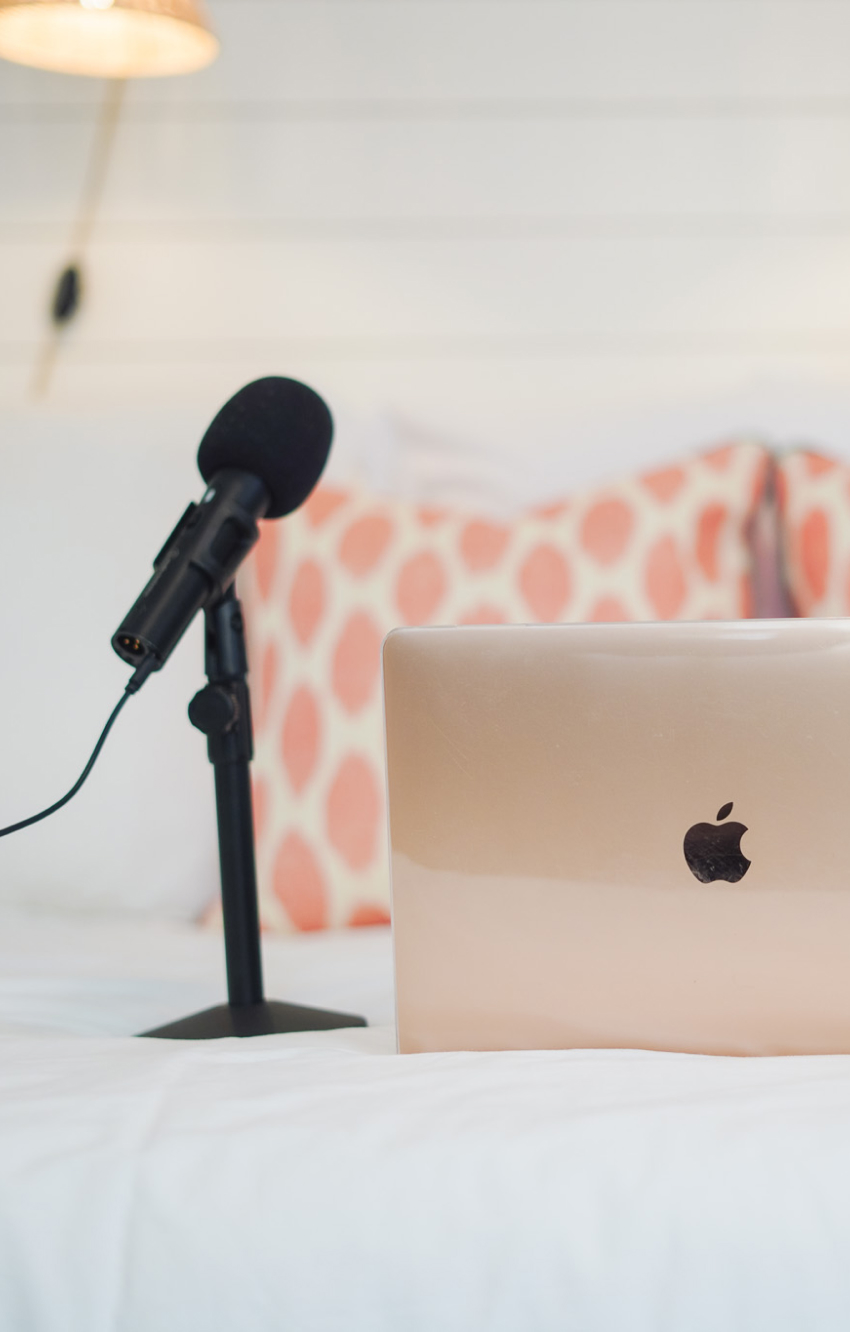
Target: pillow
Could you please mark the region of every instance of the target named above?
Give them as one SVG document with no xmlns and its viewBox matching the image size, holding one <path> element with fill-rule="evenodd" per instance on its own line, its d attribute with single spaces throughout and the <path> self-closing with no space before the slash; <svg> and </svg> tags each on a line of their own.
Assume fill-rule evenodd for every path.
<svg viewBox="0 0 850 1332">
<path fill-rule="evenodd" d="M 814 451 L 800 450 L 780 459 L 777 471 L 781 542 L 787 586 L 797 613 L 806 616 L 843 616 L 850 613 L 850 467 Z"/>
<path fill-rule="evenodd" d="M 200 485 L 191 441 L 197 438 L 204 414 L 173 410 L 55 413 L 48 407 L 2 413 L 4 486 L 0 503 L 6 644 L 0 664 L 3 703 L 3 764 L 0 773 L 0 826 L 24 818 L 57 800 L 78 777 L 131 672 L 109 646 L 113 632 L 150 577 L 153 558 Z M 83 789 L 66 807 L 41 823 L 0 841 L 0 907 L 196 918 L 218 890 L 214 794 L 204 738 L 187 722 L 187 703 L 203 681 L 203 622 L 199 616 L 169 661 L 125 707 Z"/>
<path fill-rule="evenodd" d="M 256 745 L 254 775 L 261 913 L 265 927 L 305 930 L 389 920 L 380 657 L 382 637 L 396 625 L 735 618 L 752 613 L 751 564 L 748 534 L 764 488 L 769 456 L 761 445 L 745 442 L 502 522 L 342 489 L 321 486 L 302 509 L 283 522 L 265 524 L 260 541 L 239 582 L 247 616 L 253 673 Z"/>
</svg>

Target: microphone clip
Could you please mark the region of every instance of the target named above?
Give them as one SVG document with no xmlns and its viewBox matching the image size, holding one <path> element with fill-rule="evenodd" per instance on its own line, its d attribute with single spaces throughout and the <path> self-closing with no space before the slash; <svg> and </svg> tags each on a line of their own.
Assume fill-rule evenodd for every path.
<svg viewBox="0 0 850 1332">
<path fill-rule="evenodd" d="M 209 757 L 212 764 L 249 763 L 253 756 L 253 742 L 249 692 L 246 678 L 248 666 L 241 606 L 231 585 L 222 598 L 205 612 L 205 666 L 208 682 L 194 697 L 189 706 L 189 717 L 191 724 L 207 736 Z"/>
</svg>

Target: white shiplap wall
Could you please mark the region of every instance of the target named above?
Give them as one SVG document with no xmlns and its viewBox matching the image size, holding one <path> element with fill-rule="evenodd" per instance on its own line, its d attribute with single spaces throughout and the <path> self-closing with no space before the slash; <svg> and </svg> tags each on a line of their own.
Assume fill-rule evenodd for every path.
<svg viewBox="0 0 850 1332">
<path fill-rule="evenodd" d="M 346 420 L 390 413 L 431 432 L 544 458 L 556 450 L 600 471 L 626 460 L 629 449 L 666 451 L 720 431 L 749 427 L 783 437 L 806 434 L 850 452 L 850 4 L 845 0 L 217 0 L 209 6 L 223 45 L 220 62 L 197 76 L 131 85 L 89 259 L 86 307 L 64 344 L 50 399 L 55 409 L 184 405 L 208 415 L 229 392 L 260 373 L 290 373 L 317 385 Z M 49 292 L 75 208 L 101 90 L 95 83 L 0 64 L 0 406 L 26 401 Z"/>
<path fill-rule="evenodd" d="M 496 504 L 573 486 L 738 430 L 815 438 L 850 456 L 850 0 L 214 0 L 210 7 L 223 44 L 220 62 L 197 76 L 130 86 L 88 262 L 86 304 L 63 344 L 49 401 L 34 409 L 27 400 L 53 282 L 65 255 L 103 88 L 0 63 L 0 527 L 8 647 L 0 671 L 5 763 L 0 766 L 2 822 L 40 808 L 72 783 L 128 673 L 107 644 L 149 574 L 149 562 L 198 484 L 192 456 L 200 433 L 223 399 L 247 380 L 270 371 L 301 376 L 325 394 L 342 426 L 331 465 L 360 468 L 390 484 Z M 69 810 L 1 846 L 0 902 L 195 913 L 216 888 L 211 778 L 203 743 L 185 720 L 185 704 L 202 680 L 199 624 L 121 718 L 91 780 Z"/>
</svg>

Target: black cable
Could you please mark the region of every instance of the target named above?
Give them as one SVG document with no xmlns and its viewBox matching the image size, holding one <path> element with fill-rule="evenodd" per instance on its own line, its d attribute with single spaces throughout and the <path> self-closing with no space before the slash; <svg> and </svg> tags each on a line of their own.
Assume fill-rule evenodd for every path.
<svg viewBox="0 0 850 1332">
<path fill-rule="evenodd" d="M 0 837 L 13 833 L 44 819 L 64 806 L 80 789 L 90 773 L 99 755 L 111 728 L 123 706 L 139 686 L 140 681 L 136 684 L 136 677 L 141 673 L 137 671 L 136 676 L 132 677 L 121 698 L 113 710 L 82 773 L 72 788 L 60 799 L 49 807 L 34 815 L 4 828 L 0 829 Z"/>
</svg>

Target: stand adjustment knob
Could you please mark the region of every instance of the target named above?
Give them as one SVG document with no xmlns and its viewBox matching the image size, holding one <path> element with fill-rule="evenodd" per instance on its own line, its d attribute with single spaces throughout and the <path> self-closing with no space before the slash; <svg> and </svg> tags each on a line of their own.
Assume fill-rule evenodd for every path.
<svg viewBox="0 0 850 1332">
<path fill-rule="evenodd" d="M 225 733 L 236 723 L 239 713 L 237 701 L 233 693 L 225 687 L 218 685 L 208 685 L 199 691 L 191 701 L 188 711 L 189 719 L 192 725 L 208 736 Z"/>
</svg>

